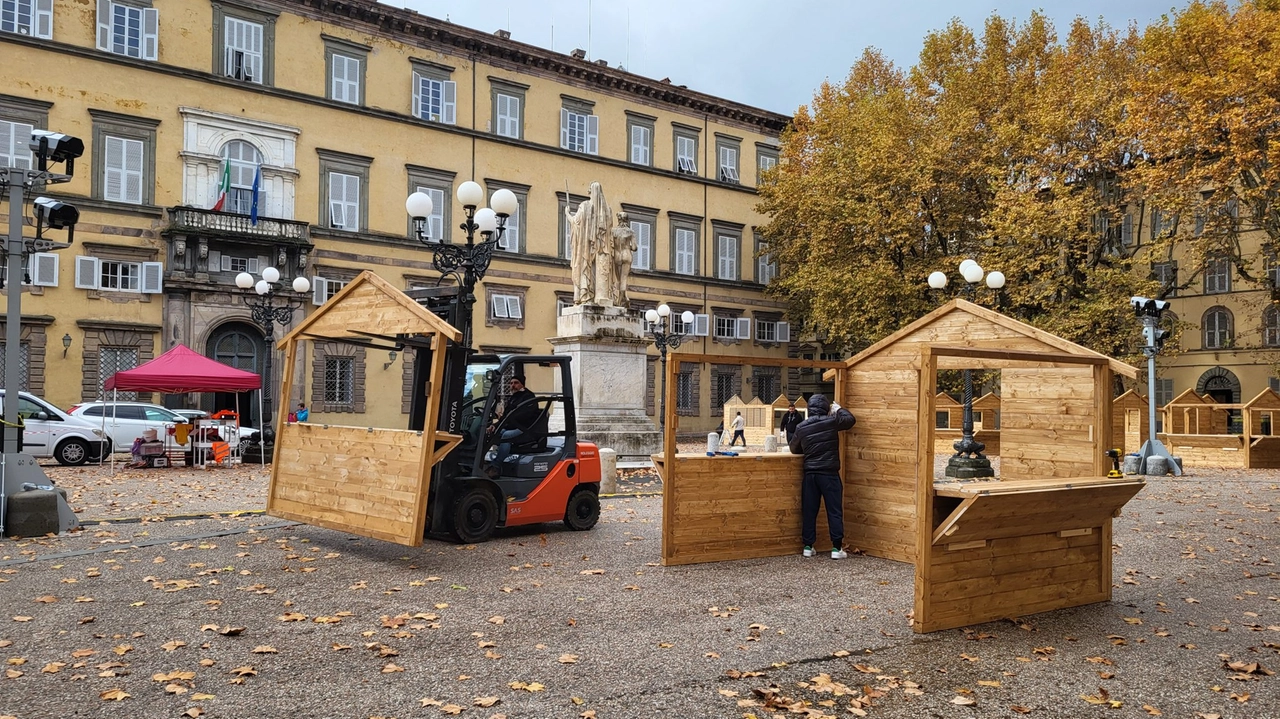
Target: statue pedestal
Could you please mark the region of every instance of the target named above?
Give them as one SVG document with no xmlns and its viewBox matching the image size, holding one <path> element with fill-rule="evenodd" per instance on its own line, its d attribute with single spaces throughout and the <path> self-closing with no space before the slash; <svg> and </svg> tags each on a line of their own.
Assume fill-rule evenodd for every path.
<svg viewBox="0 0 1280 719">
<path fill-rule="evenodd" d="M 578 438 L 616 451 L 618 459 L 644 459 L 661 450 L 661 434 L 645 411 L 646 371 L 646 350 L 650 343 L 643 335 L 643 320 L 639 313 L 621 308 L 592 305 L 575 305 L 565 309 L 558 319 L 556 337 L 548 338 L 555 354 L 572 356 L 571 369 L 574 385 Z M 551 420 L 553 429 L 563 429 L 563 416 L 558 413 Z"/>
</svg>

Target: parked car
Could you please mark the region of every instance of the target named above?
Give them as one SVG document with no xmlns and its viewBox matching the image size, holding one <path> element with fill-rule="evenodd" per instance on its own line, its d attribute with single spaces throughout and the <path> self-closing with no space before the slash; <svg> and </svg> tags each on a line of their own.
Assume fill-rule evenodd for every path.
<svg viewBox="0 0 1280 719">
<path fill-rule="evenodd" d="M 115 452 L 130 452 L 134 438 L 143 436 L 143 432 L 148 429 L 156 430 L 158 437 L 163 437 L 170 426 L 189 422 L 188 418 L 174 411 L 159 405 L 136 402 L 89 402 L 73 406 L 69 412 L 73 417 L 78 417 L 93 423 L 105 424 L 107 434 L 115 438 Z M 242 425 L 239 429 L 239 442 L 243 447 L 258 430 Z"/>
<path fill-rule="evenodd" d="M 62 465 L 80 465 L 90 460 L 97 461 L 110 446 L 110 442 L 103 430 L 85 419 L 71 416 L 45 401 L 26 392 L 20 392 L 18 412 L 25 426 L 22 452 L 37 458 L 54 458 Z M 5 391 L 0 388 L 0 407 L 3 407 Z"/>
<path fill-rule="evenodd" d="M 199 419 L 204 419 L 210 417 L 210 413 L 206 411 L 197 409 L 174 409 L 172 411 L 190 420 Z"/>
</svg>

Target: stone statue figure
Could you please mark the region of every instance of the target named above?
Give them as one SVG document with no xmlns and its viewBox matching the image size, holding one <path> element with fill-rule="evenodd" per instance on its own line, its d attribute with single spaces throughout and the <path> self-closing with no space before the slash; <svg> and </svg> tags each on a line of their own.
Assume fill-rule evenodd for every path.
<svg viewBox="0 0 1280 719">
<path fill-rule="evenodd" d="M 619 211 L 616 215 L 616 224 L 611 233 L 612 237 L 613 255 L 612 260 L 613 300 L 616 305 L 624 308 L 629 307 L 629 301 L 626 293 L 629 275 L 634 254 L 638 249 L 636 236 L 630 225 L 627 213 Z"/>
<path fill-rule="evenodd" d="M 589 186 L 588 199 L 579 204 L 576 213 L 566 206 L 565 215 L 570 227 L 571 267 L 575 304 L 612 304 L 612 236 L 613 217 L 599 182 L 594 182 Z M 605 273 L 600 272 L 601 265 L 607 269 Z"/>
</svg>

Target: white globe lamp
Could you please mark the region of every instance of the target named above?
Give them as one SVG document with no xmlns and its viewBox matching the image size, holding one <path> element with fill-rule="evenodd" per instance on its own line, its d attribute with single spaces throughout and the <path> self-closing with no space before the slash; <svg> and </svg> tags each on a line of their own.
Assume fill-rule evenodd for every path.
<svg viewBox="0 0 1280 719">
<path fill-rule="evenodd" d="M 434 208 L 431 198 L 427 193 L 419 192 L 413 192 L 406 200 L 405 206 L 409 215 L 414 218 L 426 218 L 432 215 Z"/>
<path fill-rule="evenodd" d="M 292 286 L 295 292 L 302 293 L 307 293 L 310 289 L 310 283 L 308 279 L 304 277 L 296 277 L 292 283 Z"/>
<path fill-rule="evenodd" d="M 1000 289 L 1005 285 L 1006 279 L 1003 273 L 998 271 L 993 271 L 988 274 L 986 280 L 987 286 L 992 289 Z"/>
<path fill-rule="evenodd" d="M 254 280 L 251 274 L 247 272 L 241 272 L 236 276 L 235 281 L 236 285 L 241 289 L 248 289 L 254 286 Z"/>
<path fill-rule="evenodd" d="M 970 283 L 975 283 L 981 281 L 984 273 L 982 268 L 975 262 L 961 269 L 961 273 L 966 281 Z"/>
<path fill-rule="evenodd" d="M 278 282 L 280 278 L 280 271 L 274 267 L 269 266 L 262 270 L 261 275 L 263 280 L 269 283 L 273 283 Z"/>
<path fill-rule="evenodd" d="M 515 194 L 511 190 L 503 188 L 496 191 L 493 195 L 490 201 L 490 206 L 494 212 L 501 216 L 511 217 L 518 211 L 518 200 Z"/>
<path fill-rule="evenodd" d="M 267 295 L 270 291 L 270 285 L 264 280 L 260 280 L 256 283 L 255 288 L 256 292 L 260 295 Z"/>
<path fill-rule="evenodd" d="M 497 228 L 497 217 L 495 212 L 489 208 L 482 208 L 477 210 L 474 216 L 474 220 L 481 233 L 489 233 L 494 232 Z"/>
<path fill-rule="evenodd" d="M 465 207 L 477 207 L 481 205 L 484 198 L 484 194 L 483 190 L 479 184 L 473 181 L 466 181 L 459 186 L 456 195 L 460 203 Z"/>
<path fill-rule="evenodd" d="M 681 318 L 685 325 L 690 325 L 695 321 L 695 316 L 693 312 L 687 310 L 682 313 Z"/>
<path fill-rule="evenodd" d="M 944 288 L 947 283 L 947 278 L 944 272 L 939 271 L 935 271 L 928 276 L 928 284 L 932 289 L 939 290 Z"/>
<path fill-rule="evenodd" d="M 664 318 L 669 317 L 671 313 L 671 308 L 665 303 L 660 305 L 657 309 L 659 315 Z"/>
<path fill-rule="evenodd" d="M 646 311 L 645 316 L 646 321 L 651 324 L 657 323 L 659 321 L 660 317 L 658 313 L 655 309 L 650 309 Z"/>
</svg>

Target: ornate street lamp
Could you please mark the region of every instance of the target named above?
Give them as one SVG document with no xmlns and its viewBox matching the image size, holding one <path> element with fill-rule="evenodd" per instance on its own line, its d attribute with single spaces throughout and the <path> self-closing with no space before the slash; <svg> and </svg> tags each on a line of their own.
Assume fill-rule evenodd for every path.
<svg viewBox="0 0 1280 719">
<path fill-rule="evenodd" d="M 988 458 L 982 454 L 986 444 L 975 440 L 973 422 L 973 393 L 972 370 L 963 369 L 963 407 L 962 438 L 953 444 L 956 453 L 950 458 L 945 472 L 946 476 L 962 479 L 993 477 L 994 471 Z M 966 259 L 960 264 L 959 271 L 966 283 L 961 292 L 971 299 L 976 298 L 976 284 L 983 280 L 984 270 L 973 259 Z M 985 275 L 988 288 L 998 291 L 1005 286 L 1005 276 L 998 270 Z M 941 290 L 946 287 L 948 280 L 947 275 L 939 270 L 929 274 L 928 283 L 932 289 Z"/>
<path fill-rule="evenodd" d="M 503 236 L 507 219 L 518 210 L 518 199 L 514 193 L 506 189 L 496 190 L 491 199 L 491 208 L 480 207 L 485 194 L 480 185 L 473 181 L 466 181 L 459 186 L 456 195 L 465 212 L 466 220 L 459 225 L 466 237 L 466 245 L 456 245 L 449 242 L 448 237 L 434 238 L 429 237 L 429 219 L 435 209 L 428 193 L 415 192 L 408 197 L 405 204 L 407 212 L 412 217 L 414 237 L 433 251 L 433 266 L 443 275 L 454 275 L 460 286 L 458 324 L 463 336 L 463 346 L 470 348 L 472 344 L 472 308 L 476 300 L 474 293 L 475 285 L 484 278 L 495 250 Z M 477 230 L 481 236 L 480 243 L 474 242 Z"/>
<path fill-rule="evenodd" d="M 243 294 L 244 303 L 250 308 L 253 322 L 261 328 L 264 334 L 266 347 L 262 396 L 262 430 L 264 438 L 271 422 L 272 408 L 271 390 L 274 325 L 278 322 L 283 328 L 291 323 L 294 310 L 304 305 L 303 296 L 312 288 L 307 277 L 296 277 L 291 284 L 292 292 L 287 291 L 280 282 L 281 276 L 279 270 L 274 267 L 266 267 L 261 271 L 260 278 L 255 282 L 254 276 L 248 272 L 240 272 L 235 279 L 236 286 L 244 290 L 254 289 L 255 294 Z M 284 298 L 284 304 L 277 304 L 277 297 Z"/>
<path fill-rule="evenodd" d="M 652 337 L 661 359 L 661 401 L 659 413 L 659 431 L 663 434 L 665 427 L 665 407 L 667 383 L 667 354 L 669 349 L 677 348 L 688 334 L 695 319 L 694 313 L 686 310 L 679 316 L 682 323 L 680 332 L 674 331 L 673 323 L 670 317 L 672 310 L 665 302 L 654 309 L 646 310 L 645 318 L 649 325 L 648 332 Z"/>
</svg>

